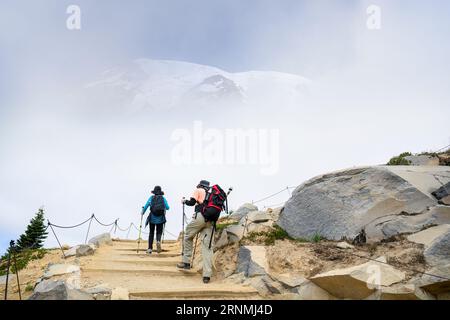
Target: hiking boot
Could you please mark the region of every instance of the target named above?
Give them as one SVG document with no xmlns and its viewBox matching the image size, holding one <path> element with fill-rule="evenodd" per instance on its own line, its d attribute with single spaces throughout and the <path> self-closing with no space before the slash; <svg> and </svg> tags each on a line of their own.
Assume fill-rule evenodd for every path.
<svg viewBox="0 0 450 320">
<path fill-rule="evenodd" d="M 157 253 L 160 253 L 162 251 L 161 248 L 161 243 L 159 242 L 157 242 Z"/>
<path fill-rule="evenodd" d="M 177 268 L 182 269 L 187 269 L 187 270 L 191 268 L 191 267 L 190 263 L 186 263 L 182 262 L 177 264 Z"/>
<path fill-rule="evenodd" d="M 205 283 L 205 284 L 210 282 L 210 277 L 203 277 L 203 283 Z"/>
<path fill-rule="evenodd" d="M 152 254 L 152 249 L 148 249 L 147 252 L 147 254 Z"/>
</svg>

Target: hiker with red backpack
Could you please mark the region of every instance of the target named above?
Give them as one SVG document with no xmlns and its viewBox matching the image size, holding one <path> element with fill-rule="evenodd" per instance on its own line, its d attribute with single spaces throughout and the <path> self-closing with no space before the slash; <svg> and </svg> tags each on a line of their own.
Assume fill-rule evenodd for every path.
<svg viewBox="0 0 450 320">
<path fill-rule="evenodd" d="M 143 206 L 142 215 L 144 215 L 148 207 L 149 209 L 149 215 L 146 220 L 145 227 L 149 224 L 150 228 L 147 253 L 151 254 L 153 250 L 153 244 L 155 229 L 156 227 L 156 238 L 157 252 L 160 253 L 162 249 L 161 246 L 161 240 L 164 227 L 166 220 L 165 214 L 168 209 L 169 211 L 169 206 L 162 190 L 160 186 L 155 186 L 151 192 L 153 193 L 148 200 L 144 207 Z"/>
<path fill-rule="evenodd" d="M 190 269 L 193 249 L 193 241 L 196 235 L 199 234 L 202 248 L 203 266 L 203 283 L 209 283 L 212 273 L 212 260 L 213 254 L 212 245 L 216 222 L 218 219 L 222 210 L 227 210 L 227 194 L 217 185 L 210 187 L 210 183 L 205 180 L 201 180 L 191 198 L 187 201 L 184 197 L 182 200 L 182 205 L 194 206 L 195 212 L 191 221 L 187 226 L 184 234 L 182 262 L 176 265 L 181 269 Z"/>
</svg>

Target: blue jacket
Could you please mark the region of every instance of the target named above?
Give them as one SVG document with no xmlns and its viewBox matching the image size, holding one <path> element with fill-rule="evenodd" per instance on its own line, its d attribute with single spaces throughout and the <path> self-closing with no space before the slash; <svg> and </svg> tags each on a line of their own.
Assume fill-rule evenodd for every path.
<svg viewBox="0 0 450 320">
<path fill-rule="evenodd" d="M 155 216 L 150 213 L 148 218 L 147 216 L 147 218 L 145 226 L 149 223 L 156 224 L 161 224 L 166 223 L 166 220 L 165 215 L 157 216 Z M 150 207 L 154 196 L 152 194 L 148 200 L 143 209 L 142 214 L 144 215 L 148 207 L 149 209 Z M 170 209 L 166 199 L 163 195 L 164 204 L 165 204 L 166 211 Z"/>
</svg>

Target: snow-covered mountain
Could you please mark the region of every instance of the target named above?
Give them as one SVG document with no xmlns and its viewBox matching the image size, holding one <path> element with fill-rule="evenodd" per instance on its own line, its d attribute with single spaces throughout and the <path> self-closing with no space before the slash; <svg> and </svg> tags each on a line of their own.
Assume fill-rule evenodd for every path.
<svg viewBox="0 0 450 320">
<path fill-rule="evenodd" d="M 214 67 L 178 61 L 138 59 L 128 65 L 112 69 L 103 73 L 99 80 L 88 84 L 86 88 L 90 95 L 96 96 L 100 93 L 102 101 L 111 107 L 111 103 L 129 110 L 139 111 L 148 109 L 155 110 L 168 110 L 190 106 L 209 106 L 217 104 L 257 106 L 263 105 L 278 106 L 298 104 L 307 91 L 310 81 L 300 76 L 291 74 L 267 71 L 254 71 L 231 73 Z M 104 99 L 110 100 L 107 103 Z"/>
</svg>

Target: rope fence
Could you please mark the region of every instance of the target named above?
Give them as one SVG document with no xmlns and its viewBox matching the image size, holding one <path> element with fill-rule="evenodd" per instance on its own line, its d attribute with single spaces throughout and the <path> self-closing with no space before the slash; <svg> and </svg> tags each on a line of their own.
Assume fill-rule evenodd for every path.
<svg viewBox="0 0 450 320">
<path fill-rule="evenodd" d="M 292 190 L 298 187 L 296 186 L 288 186 L 274 193 L 264 197 L 260 199 L 255 201 L 253 200 L 250 202 L 253 204 L 261 203 L 262 202 L 268 200 L 285 192 L 287 192 L 287 193 L 289 197 L 292 195 L 291 190 Z M 264 204 L 263 209 L 271 208 L 283 205 L 288 200 L 274 204 L 269 205 L 265 205 Z"/>
</svg>

